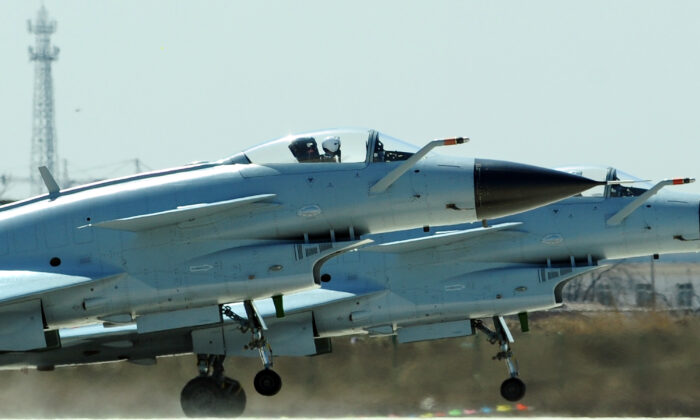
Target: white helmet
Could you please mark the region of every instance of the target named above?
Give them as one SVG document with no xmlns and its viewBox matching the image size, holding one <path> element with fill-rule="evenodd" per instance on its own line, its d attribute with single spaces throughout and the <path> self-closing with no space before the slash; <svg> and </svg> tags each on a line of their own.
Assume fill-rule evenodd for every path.
<svg viewBox="0 0 700 420">
<path fill-rule="evenodd" d="M 334 155 L 339 151 L 341 144 L 340 138 L 337 136 L 328 136 L 322 143 L 323 150 L 327 153 Z"/>
</svg>

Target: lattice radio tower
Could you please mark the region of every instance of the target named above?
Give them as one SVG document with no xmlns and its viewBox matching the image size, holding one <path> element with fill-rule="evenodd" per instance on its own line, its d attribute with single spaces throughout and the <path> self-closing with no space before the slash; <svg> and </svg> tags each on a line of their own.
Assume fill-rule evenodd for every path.
<svg viewBox="0 0 700 420">
<path fill-rule="evenodd" d="M 50 36 L 56 31 L 56 20 L 49 20 L 47 12 L 43 4 L 37 14 L 35 21 L 27 20 L 28 31 L 36 35 L 36 43 L 34 48 L 29 47 L 29 57 L 35 64 L 34 94 L 33 101 L 33 122 L 30 165 L 31 194 L 40 194 L 45 191 L 43 183 L 37 168 L 41 166 L 46 166 L 54 176 L 58 175 L 57 157 L 52 76 L 51 68 L 52 62 L 58 59 L 59 48 L 51 45 Z"/>
</svg>

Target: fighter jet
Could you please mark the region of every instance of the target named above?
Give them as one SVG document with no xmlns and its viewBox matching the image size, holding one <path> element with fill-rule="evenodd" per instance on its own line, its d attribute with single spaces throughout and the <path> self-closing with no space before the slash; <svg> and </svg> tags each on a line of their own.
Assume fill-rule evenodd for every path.
<svg viewBox="0 0 700 420">
<path fill-rule="evenodd" d="M 573 278 L 604 268 L 611 259 L 700 250 L 700 197 L 669 190 L 664 186 L 693 182 L 693 179 L 675 179 L 649 184 L 613 168 L 584 168 L 564 168 L 563 170 L 607 181 L 610 185 L 598 187 L 575 197 L 518 215 L 477 224 L 464 224 L 438 229 L 419 229 L 364 236 L 373 240 L 356 251 L 332 257 L 322 264 L 319 271 L 331 279 L 319 288 L 286 296 L 286 308 L 282 314 L 271 299 L 257 301 L 261 321 L 266 324 L 265 344 L 274 348 L 276 356 L 305 356 L 331 352 L 331 338 L 355 334 L 375 336 L 395 335 L 399 343 L 474 335 L 478 331 L 485 333 L 489 341 L 500 346 L 495 358 L 505 361 L 509 375 L 501 387 L 501 395 L 512 402 L 522 398 L 526 390 L 512 357 L 513 336 L 502 317 L 518 314 L 524 331 L 528 328 L 527 313 L 561 306 L 563 286 Z M 239 382 L 223 375 L 224 356 L 258 356 L 251 343 L 260 338 L 249 330 L 257 318 L 247 315 L 244 303 L 223 306 L 224 320 L 206 325 L 141 334 L 136 325 L 106 328 L 100 325 L 61 331 L 61 347 L 41 352 L 11 352 L 0 354 L 0 364 L 5 369 L 33 366 L 46 370 L 61 365 L 104 362 L 126 359 L 139 363 L 153 361 L 160 355 L 196 353 L 200 375 L 187 384 L 180 395 L 183 409 L 188 416 L 236 416 L 244 411 L 246 396 Z M 315 244 L 301 244 L 302 251 L 313 250 Z M 481 320 L 493 319 L 493 330 Z M 629 184 L 618 184 L 620 180 L 635 181 Z"/>
<path fill-rule="evenodd" d="M 264 321 L 257 313 L 255 300 L 273 298 L 277 312 L 284 312 L 283 295 L 317 287 L 332 276 L 319 270 L 326 261 L 367 244 L 366 234 L 487 219 L 527 210 L 576 194 L 600 183 L 584 177 L 521 164 L 500 161 L 428 154 L 434 147 L 464 144 L 468 139 L 456 138 L 431 141 L 421 149 L 373 130 L 353 129 L 320 131 L 282 137 L 221 160 L 62 189 L 45 167 L 39 168 L 49 194 L 0 207 L 0 352 L 61 348 L 59 329 L 100 322 L 113 326 L 135 322 L 140 334 L 221 322 L 223 302 L 242 302 L 255 339 L 249 344 L 260 352 L 264 367 L 256 379 L 258 390 L 272 396 L 282 385 L 279 377 L 271 368 L 271 356 L 264 337 Z"/>
</svg>

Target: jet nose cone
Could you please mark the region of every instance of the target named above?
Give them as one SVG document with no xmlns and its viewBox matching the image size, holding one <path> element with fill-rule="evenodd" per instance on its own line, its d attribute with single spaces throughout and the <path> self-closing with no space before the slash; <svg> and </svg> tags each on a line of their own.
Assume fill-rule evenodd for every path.
<svg viewBox="0 0 700 420">
<path fill-rule="evenodd" d="M 575 195 L 595 186 L 604 184 L 604 182 L 595 181 L 587 178 L 559 171 L 528 165 L 504 161 L 484 159 L 476 159 L 474 167 L 475 199 L 477 218 L 482 219 L 490 219 L 532 209 Z"/>
</svg>

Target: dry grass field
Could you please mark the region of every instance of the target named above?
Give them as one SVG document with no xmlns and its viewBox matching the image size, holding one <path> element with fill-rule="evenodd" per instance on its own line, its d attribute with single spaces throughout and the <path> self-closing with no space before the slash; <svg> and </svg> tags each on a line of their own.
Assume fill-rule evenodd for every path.
<svg viewBox="0 0 700 420">
<path fill-rule="evenodd" d="M 558 311 L 531 316 L 531 332 L 522 335 L 513 323 L 516 340 L 514 348 L 528 391 L 522 403 L 535 408 L 524 415 L 591 416 L 699 416 L 700 409 L 700 319 L 697 315 L 641 312 L 572 312 Z M 252 378 L 260 366 L 258 359 L 229 359 L 226 363 L 227 373 L 243 382 L 248 395 L 247 416 L 305 416 L 309 417 L 417 415 L 422 413 L 421 402 L 432 401 L 432 411 L 477 408 L 502 404 L 498 389 L 506 374 L 504 363 L 490 360 L 497 350 L 481 336 L 395 346 L 390 338 L 335 339 L 333 353 L 311 358 L 277 358 L 275 367 L 282 376 L 285 385 L 280 395 L 270 398 L 257 396 L 252 388 Z M 181 386 L 195 374 L 194 356 L 160 358 L 156 366 L 144 367 L 123 363 L 62 368 L 52 372 L 1 372 L 0 417 L 181 417 L 178 399 Z"/>
</svg>

